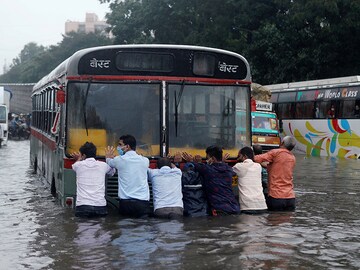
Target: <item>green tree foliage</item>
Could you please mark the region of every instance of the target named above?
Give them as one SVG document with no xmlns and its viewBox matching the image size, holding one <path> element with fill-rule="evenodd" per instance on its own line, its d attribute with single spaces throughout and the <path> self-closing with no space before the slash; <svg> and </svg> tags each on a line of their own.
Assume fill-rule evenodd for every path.
<svg viewBox="0 0 360 270">
<path fill-rule="evenodd" d="M 0 82 L 13 83 L 31 83 L 36 82 L 48 73 L 63 61 L 77 51 L 84 48 L 96 46 L 108 45 L 112 44 L 112 40 L 98 33 L 77 33 L 73 32 L 63 37 L 62 41 L 56 45 L 51 46 L 47 48 L 39 46 L 35 43 L 29 43 L 24 46 L 18 57 L 14 59 L 9 71 L 6 73 L 0 76 Z"/>
<path fill-rule="evenodd" d="M 232 50 L 245 56 L 250 61 L 254 81 L 265 84 L 354 75 L 359 73 L 360 68 L 358 44 L 360 44 L 360 21 L 357 16 L 360 12 L 360 0 L 272 0 L 155 0 L 99 0 L 109 3 L 112 12 L 106 15 L 117 44 L 141 43 L 187 44 L 209 46 Z"/>
<path fill-rule="evenodd" d="M 243 55 L 247 58 L 251 65 L 253 80 L 261 84 L 267 84 L 355 75 L 360 73 L 360 51 L 357 47 L 360 43 L 360 0 L 354 0 L 199 0 L 98 0 L 109 5 L 111 12 L 107 14 L 107 21 L 117 44 L 150 43 L 199 45 L 227 49 Z M 58 45 L 47 48 L 29 43 L 14 61 L 10 71 L 0 77 L 1 82 L 32 82 L 37 80 L 77 50 L 82 48 L 100 45 L 111 44 L 110 40 L 95 34 L 71 34 L 63 39 Z"/>
</svg>

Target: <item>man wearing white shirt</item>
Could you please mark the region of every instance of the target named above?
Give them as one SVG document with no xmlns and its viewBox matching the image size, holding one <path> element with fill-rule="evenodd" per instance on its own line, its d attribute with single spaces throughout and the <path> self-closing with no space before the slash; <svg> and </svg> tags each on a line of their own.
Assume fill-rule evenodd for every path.
<svg viewBox="0 0 360 270">
<path fill-rule="evenodd" d="M 114 147 L 107 147 L 105 152 L 106 162 L 110 167 L 118 169 L 118 179 L 119 213 L 122 215 L 132 217 L 142 217 L 150 214 L 150 201 L 149 203 L 150 196 L 147 178 L 147 170 L 149 166 L 149 160 L 135 152 L 136 148 L 136 139 L 131 135 L 124 135 L 119 138 L 119 143 L 117 148 L 119 156 L 114 157 Z"/>
<path fill-rule="evenodd" d="M 238 175 L 238 179 L 239 199 L 240 207 L 242 213 L 251 214 L 258 214 L 266 212 L 267 208 L 266 202 L 264 197 L 261 177 L 261 173 L 262 169 L 260 164 L 254 162 L 254 155 L 253 150 L 249 147 L 243 147 L 238 154 L 238 160 L 241 162 L 236 164 L 233 167 L 234 172 Z"/>
<path fill-rule="evenodd" d="M 92 142 L 87 142 L 81 146 L 79 152 L 73 153 L 72 156 L 78 160 L 71 166 L 76 173 L 76 180 L 77 190 L 75 214 L 78 217 L 98 217 L 107 215 L 107 203 L 105 197 L 105 174 L 112 176 L 116 171 L 104 162 L 95 160 L 96 154 L 96 147 Z"/>
</svg>

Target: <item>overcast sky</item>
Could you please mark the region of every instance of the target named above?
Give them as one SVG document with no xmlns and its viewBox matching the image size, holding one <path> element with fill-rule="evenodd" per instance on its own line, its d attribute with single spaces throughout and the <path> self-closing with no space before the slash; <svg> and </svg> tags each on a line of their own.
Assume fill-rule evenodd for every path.
<svg viewBox="0 0 360 270">
<path fill-rule="evenodd" d="M 44 46 L 55 45 L 62 40 L 62 36 L 65 32 L 65 23 L 67 20 L 76 21 L 85 21 L 85 13 L 96 13 L 101 21 L 104 19 L 106 13 L 110 11 L 107 4 L 102 4 L 97 0 L 0 0 L 0 74 L 3 74 L 3 68 L 5 63 L 8 65 L 12 63 L 12 59 L 18 56 L 25 45 L 31 41 Z"/>
</svg>

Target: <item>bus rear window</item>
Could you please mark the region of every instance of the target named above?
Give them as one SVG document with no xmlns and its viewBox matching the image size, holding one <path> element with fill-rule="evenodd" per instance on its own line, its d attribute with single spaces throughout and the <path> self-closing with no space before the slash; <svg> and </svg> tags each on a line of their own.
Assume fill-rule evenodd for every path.
<svg viewBox="0 0 360 270">
<path fill-rule="evenodd" d="M 119 70 L 126 71 L 144 71 L 167 72 L 172 72 L 174 65 L 174 59 L 173 55 L 169 54 L 164 54 L 144 52 L 119 52 L 116 57 L 116 66 Z"/>
<path fill-rule="evenodd" d="M 6 116 L 7 118 L 6 111 L 6 107 L 4 106 L 0 106 L 0 123 L 6 123 Z"/>
</svg>

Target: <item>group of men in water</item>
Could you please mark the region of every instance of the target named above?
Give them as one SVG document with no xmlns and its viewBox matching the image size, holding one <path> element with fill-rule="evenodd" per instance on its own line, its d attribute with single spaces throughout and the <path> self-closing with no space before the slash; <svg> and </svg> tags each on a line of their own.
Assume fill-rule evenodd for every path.
<svg viewBox="0 0 360 270">
<path fill-rule="evenodd" d="M 116 169 L 118 173 L 118 180 L 119 212 L 122 216 L 133 217 L 153 216 L 163 218 L 178 218 L 183 216 L 228 215 L 244 213 L 249 214 L 260 214 L 268 211 L 295 211 L 295 195 L 293 187 L 293 170 L 296 162 L 295 157 L 291 152 L 295 145 L 294 137 L 287 136 L 283 138 L 279 149 L 274 149 L 262 154 L 255 155 L 252 147 L 244 147 L 239 150 L 236 164 L 231 168 L 225 160 L 230 156 L 223 153 L 223 149 L 219 146 L 209 146 L 206 150 L 206 163 L 199 155 L 194 156 L 185 152 L 176 154 L 172 157 L 164 157 L 157 159 L 157 169 L 149 169 L 149 159 L 136 153 L 136 139 L 131 135 L 122 135 L 119 140 L 117 148 L 110 146 L 105 149 L 106 162 L 96 161 L 96 147 L 92 142 L 87 142 L 79 148 L 79 152 L 71 154 L 76 160 L 72 167 L 76 173 L 77 193 L 75 215 L 81 217 L 107 216 L 107 211 L 105 195 L 105 175 L 114 175 Z M 239 198 L 234 194 L 232 185 L 234 177 L 237 177 L 238 192 Z M 153 198 L 153 210 L 151 207 L 149 182 L 151 183 Z M 265 192 L 263 184 L 266 173 L 268 177 L 268 186 Z"/>
</svg>

